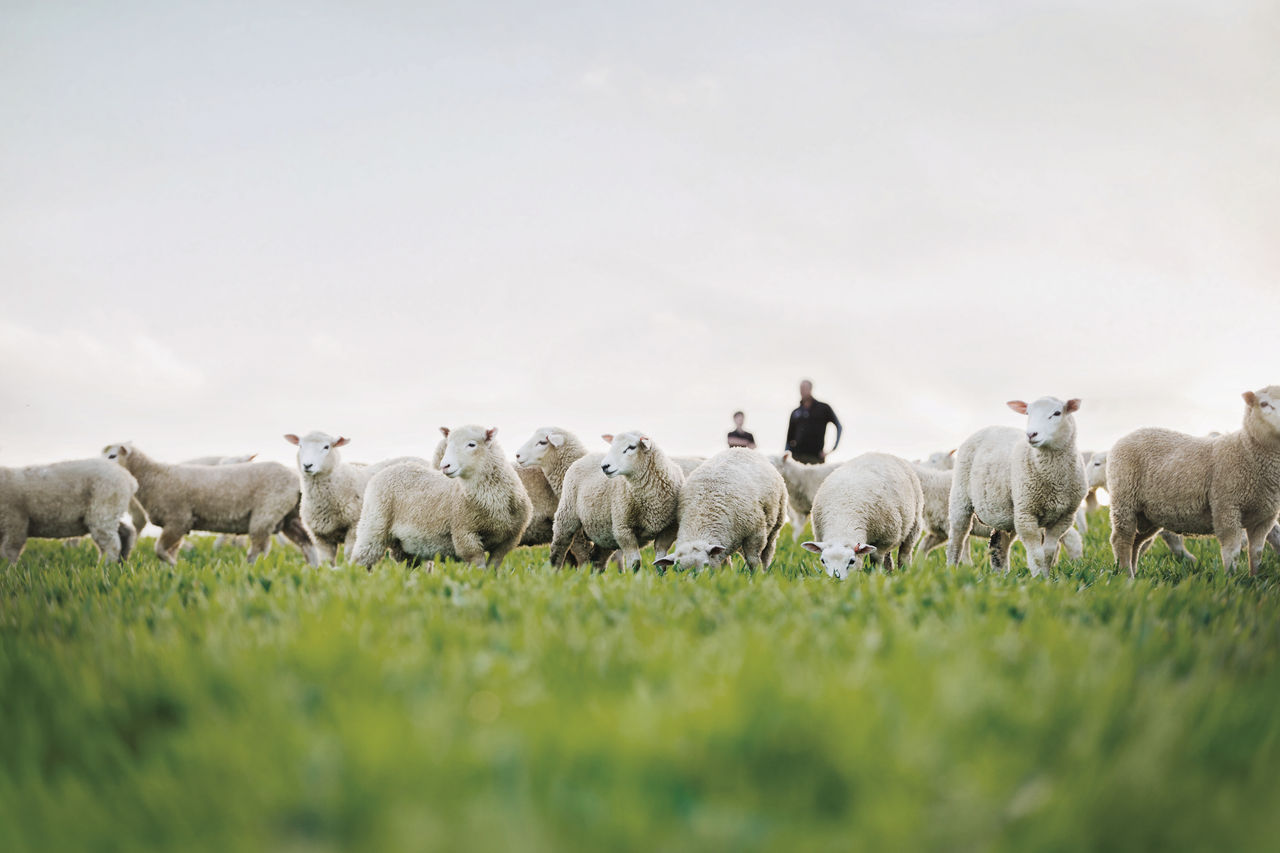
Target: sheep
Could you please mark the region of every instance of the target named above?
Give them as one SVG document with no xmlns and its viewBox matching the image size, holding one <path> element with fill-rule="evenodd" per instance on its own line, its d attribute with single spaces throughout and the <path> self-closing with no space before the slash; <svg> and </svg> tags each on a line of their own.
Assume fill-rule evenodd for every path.
<svg viewBox="0 0 1280 853">
<path fill-rule="evenodd" d="M 1112 527 L 1111 544 L 1118 567 L 1135 577 L 1140 550 L 1161 527 L 1181 535 L 1214 535 L 1218 538 L 1224 571 L 1232 570 L 1241 550 L 1242 531 L 1247 536 L 1250 573 L 1256 574 L 1261 553 L 1280 513 L 1280 386 L 1268 386 L 1260 390 L 1244 392 L 1245 410 L 1241 430 L 1217 437 L 1199 437 L 1157 428 L 1139 429 L 1121 438 L 1110 450 L 1106 465 Z"/>
<path fill-rule="evenodd" d="M 101 558 L 108 562 L 122 562 L 128 558 L 136 541 L 137 533 L 131 522 L 123 519 L 139 484 L 129 472 L 106 460 L 91 458 L 18 468 L 0 467 L 0 558 L 12 563 L 18 560 L 28 538 L 63 538 L 89 535 L 100 550 Z"/>
<path fill-rule="evenodd" d="M 439 557 L 468 561 L 477 566 L 498 569 L 509 552 L 518 545 L 532 514 L 532 504 L 521 482 L 495 438 L 498 429 L 471 425 L 451 429 L 440 427 L 447 440 L 439 469 L 413 462 L 393 465 L 373 475 L 365 491 L 352 561 L 371 568 L 391 547 L 396 558 L 418 560 Z"/>
<path fill-rule="evenodd" d="M 343 462 L 338 449 L 350 443 L 351 439 L 318 431 L 313 431 L 300 438 L 296 433 L 283 435 L 287 442 L 298 447 L 297 460 L 302 487 L 301 517 L 315 540 L 321 562 L 332 563 L 341 544 L 345 557 L 353 552 L 364 491 L 371 477 L 379 471 L 394 464 L 425 461 L 412 457 L 398 457 L 370 465 Z"/>
<path fill-rule="evenodd" d="M 923 532 L 916 553 L 922 557 L 944 544 L 949 538 L 950 521 L 949 510 L 953 474 L 952 470 L 936 468 L 924 463 L 912 464 L 921 482 L 923 496 L 922 527 Z M 992 529 L 976 521 L 970 535 L 989 539 Z M 966 563 L 971 561 L 971 549 L 967 548 L 962 551 L 962 558 Z"/>
<path fill-rule="evenodd" d="M 653 539 L 658 557 L 664 556 L 676 537 L 678 500 L 684 477 L 680 466 L 668 458 L 645 432 L 633 431 L 602 437 L 611 447 L 602 457 L 594 454 L 582 457 L 571 466 L 565 476 L 560 503 L 555 516 L 550 558 L 553 566 L 562 566 L 570 544 L 580 531 L 603 551 L 596 553 L 594 561 L 597 568 L 603 568 L 602 554 L 619 549 L 622 567 L 638 570 L 641 560 L 640 547 Z"/>
<path fill-rule="evenodd" d="M 671 566 L 717 568 L 735 551 L 742 553 L 752 573 L 761 567 L 768 570 L 775 552 L 777 535 L 787 518 L 787 497 L 785 481 L 771 463 L 756 450 L 738 447 L 720 452 L 702 464 L 685 480 L 678 500 L 678 535 L 671 551 L 655 560 L 655 565 L 662 568 Z"/>
<path fill-rule="evenodd" d="M 670 459 L 678 465 L 686 478 L 703 463 L 707 461 L 707 457 L 699 456 L 671 456 Z"/>
<path fill-rule="evenodd" d="M 799 463 L 793 459 L 791 454 L 788 450 L 780 456 L 772 455 L 768 458 L 782 476 L 787 487 L 789 499 L 788 509 L 792 530 L 793 541 L 799 542 L 803 535 L 803 530 L 811 513 L 814 497 L 825 479 L 840 466 L 836 463 L 812 465 Z"/>
<path fill-rule="evenodd" d="M 893 455 L 867 452 L 843 464 L 824 480 L 813 500 L 814 540 L 802 543 L 803 548 L 819 555 L 827 575 L 844 580 L 863 556 L 868 556 L 873 564 L 891 570 L 895 564 L 901 569 L 907 564 L 922 525 L 923 493 L 919 476 L 910 463 Z"/>
<path fill-rule="evenodd" d="M 566 471 L 576 461 L 586 455 L 586 448 L 577 437 L 568 431 L 557 427 L 544 427 L 538 429 L 515 454 L 517 472 L 521 477 L 534 505 L 534 519 L 522 540 L 522 544 L 549 544 L 554 534 L 554 516 L 559 503 Z M 583 536 L 574 537 L 567 560 L 575 565 L 584 565 L 591 558 L 591 545 Z M 536 534 L 530 532 L 536 523 L 538 528 Z M 549 494 L 542 494 L 543 490 L 549 490 Z"/>
<path fill-rule="evenodd" d="M 183 461 L 178 464 L 195 465 L 219 465 L 244 463 L 252 461 L 258 454 L 255 453 L 230 456 L 203 456 Z M 144 509 L 135 497 L 130 503 L 129 512 L 131 519 L 136 531 L 140 534 L 149 522 Z M 220 535 L 215 542 L 215 546 L 219 546 L 224 543 L 225 535 Z M 190 548 L 190 543 L 183 543 L 183 549 Z M 232 543 L 237 537 L 230 537 Z"/>
<path fill-rule="evenodd" d="M 1097 489 L 1107 489 L 1107 468 L 1108 450 L 1081 454 L 1085 458 L 1086 482 L 1088 493 L 1086 499 L 1086 507 L 1090 512 L 1097 504 L 1095 496 Z M 1167 530 L 1162 529 L 1158 534 L 1175 556 L 1194 565 L 1197 561 L 1196 557 L 1187 550 L 1182 537 Z M 1077 521 L 1077 528 L 1087 533 L 1087 525 L 1081 526 Z M 1094 501 L 1094 507 L 1088 507 L 1090 496 Z"/>
<path fill-rule="evenodd" d="M 953 470 L 954 466 L 954 456 L 957 450 L 953 449 L 949 451 L 937 451 L 929 455 L 926 460 L 919 464 L 929 468 L 940 470 Z"/>
<path fill-rule="evenodd" d="M 300 516 L 300 484 L 297 475 L 284 465 L 275 462 L 249 463 L 213 466 L 164 464 L 151 458 L 129 443 L 107 445 L 101 454 L 127 469 L 138 481 L 137 497 L 150 519 L 163 529 L 155 545 L 157 557 L 172 565 L 176 564 L 176 553 L 185 535 L 194 529 L 223 533 L 248 533 L 250 538 L 249 563 L 268 549 L 271 534 L 280 530 L 300 548 L 311 565 L 318 565 L 315 546 Z"/>
<path fill-rule="evenodd" d="M 957 565 L 975 518 L 992 527 L 990 556 L 992 568 L 1008 572 L 1010 547 L 1015 533 L 1023 543 L 1032 575 L 1047 574 L 1056 557 L 1060 539 L 1074 559 L 1083 553 L 1078 532 L 1067 536 L 1086 491 L 1083 462 L 1076 446 L 1076 427 L 1073 413 L 1079 410 L 1081 400 L 1044 397 L 1029 405 L 1017 399 L 1006 404 L 1014 411 L 1029 416 L 1026 431 L 999 426 L 984 428 L 965 440 L 957 451 L 950 503 L 950 533 L 947 555 L 948 566 Z"/>
</svg>

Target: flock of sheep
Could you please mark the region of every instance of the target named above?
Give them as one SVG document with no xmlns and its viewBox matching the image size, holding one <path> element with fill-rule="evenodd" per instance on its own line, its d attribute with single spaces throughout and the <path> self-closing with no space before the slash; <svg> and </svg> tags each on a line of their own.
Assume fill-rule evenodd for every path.
<svg viewBox="0 0 1280 853">
<path fill-rule="evenodd" d="M 640 569 L 642 546 L 654 543 L 658 568 L 714 568 L 738 552 L 752 570 L 770 567 L 778 535 L 789 519 L 796 540 L 812 514 L 814 539 L 803 543 L 832 577 L 844 578 L 866 558 L 888 570 L 946 543 L 948 566 L 970 558 L 969 536 L 988 538 L 992 567 L 1007 571 L 1013 537 L 1023 542 L 1032 574 L 1047 574 L 1061 549 L 1079 559 L 1088 506 L 1096 506 L 1094 491 L 1105 487 L 1111 498 L 1112 548 L 1118 567 L 1133 575 L 1142 552 L 1157 533 L 1185 559 L 1182 535 L 1218 537 L 1224 568 L 1232 568 L 1246 540 L 1252 573 L 1267 542 L 1280 551 L 1280 385 L 1243 394 L 1246 408 L 1241 430 L 1203 438 L 1160 429 L 1141 429 L 1124 436 L 1106 453 L 1083 454 L 1077 449 L 1075 417 L 1081 401 L 1048 398 L 1007 404 L 1026 419 L 1026 429 L 994 426 L 976 432 L 950 453 L 937 453 L 922 463 L 870 452 L 842 464 L 810 465 L 734 447 L 710 457 L 670 457 L 643 431 L 603 436 L 608 451 L 593 454 L 567 429 L 539 428 L 509 462 L 495 438 L 496 430 L 472 425 L 446 430 L 431 460 L 404 456 L 368 466 L 341 460 L 348 439 L 319 432 L 284 437 L 297 447 L 298 470 L 248 457 L 209 457 L 178 464 L 160 463 L 129 443 L 108 445 L 100 457 L 24 468 L 0 468 L 0 558 L 16 562 L 28 538 L 92 537 L 107 561 L 126 560 L 147 521 L 162 528 L 155 546 L 159 558 L 175 564 L 184 537 L 193 530 L 248 535 L 250 562 L 264 552 L 277 532 L 299 547 L 312 565 L 335 561 L 339 545 L 348 560 L 368 568 L 387 555 L 414 562 L 446 557 L 496 569 L 516 546 L 549 544 L 551 563 Z"/>
</svg>

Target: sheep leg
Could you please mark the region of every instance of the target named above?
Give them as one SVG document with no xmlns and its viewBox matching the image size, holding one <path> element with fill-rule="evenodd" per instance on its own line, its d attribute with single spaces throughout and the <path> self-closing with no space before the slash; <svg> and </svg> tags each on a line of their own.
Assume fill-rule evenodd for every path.
<svg viewBox="0 0 1280 853">
<path fill-rule="evenodd" d="M 1029 567 L 1033 576 L 1048 575 L 1048 562 L 1046 558 L 1047 544 L 1045 534 L 1040 527 L 1037 519 L 1033 516 L 1024 512 L 1019 512 L 1015 510 L 1014 519 L 1015 532 L 1018 538 L 1023 544 L 1026 551 Z M 1052 544 L 1056 550 L 1057 543 L 1055 538 Z"/>
<path fill-rule="evenodd" d="M 519 543 L 520 539 L 518 536 L 507 541 L 494 546 L 490 551 L 486 565 L 495 572 L 498 570 L 505 558 Z"/>
<path fill-rule="evenodd" d="M 1074 523 L 1076 528 L 1081 535 L 1087 534 L 1088 528 L 1088 522 L 1087 515 L 1084 504 L 1081 504 L 1074 515 Z"/>
<path fill-rule="evenodd" d="M 24 548 L 28 535 L 28 520 L 17 512 L 10 511 L 0 514 L 0 558 L 11 563 L 16 562 Z"/>
<path fill-rule="evenodd" d="M 122 544 L 119 532 L 122 522 L 112 519 L 105 524 L 96 521 L 90 529 L 90 536 L 98 547 L 101 553 L 101 558 L 106 562 L 117 562 L 121 560 Z"/>
<path fill-rule="evenodd" d="M 678 520 L 676 520 L 665 530 L 659 533 L 655 539 L 654 543 L 656 556 L 661 557 L 667 554 L 677 537 L 678 533 Z"/>
<path fill-rule="evenodd" d="M 571 547 L 582 526 L 581 520 L 575 512 L 558 510 L 553 521 L 553 538 L 550 549 L 550 562 L 553 567 L 558 569 L 563 567 L 567 554 Z"/>
<path fill-rule="evenodd" d="M 640 545 L 632 530 L 624 527 L 614 526 L 614 540 L 618 543 L 620 554 L 620 569 L 629 568 L 634 572 L 639 570 L 641 563 Z"/>
<path fill-rule="evenodd" d="M 1110 540 L 1118 571 L 1127 571 L 1131 578 L 1136 576 L 1136 569 L 1138 553 L 1135 548 L 1136 528 L 1136 518 L 1134 513 L 1123 508 L 1113 501 L 1110 512 L 1112 528 Z"/>
<path fill-rule="evenodd" d="M 155 545 L 155 553 L 163 561 L 171 565 L 176 565 L 176 552 L 188 530 L 186 527 L 167 526 L 162 529 L 161 535 L 157 539 Z"/>
<path fill-rule="evenodd" d="M 946 564 L 950 567 L 956 566 L 960 561 L 961 554 L 968 548 L 968 538 L 973 525 L 974 517 L 972 502 L 967 499 L 960 501 L 955 501 L 950 508 L 949 517 L 950 526 L 946 556 Z"/>
<path fill-rule="evenodd" d="M 148 522 L 148 517 L 144 509 L 135 497 L 130 499 L 128 511 L 136 533 L 140 535 L 144 528 Z"/>
<path fill-rule="evenodd" d="M 1272 527 L 1267 536 L 1267 543 L 1275 552 L 1280 553 L 1280 523 Z"/>
<path fill-rule="evenodd" d="M 299 547 L 310 566 L 320 566 L 319 552 L 309 532 L 298 515 L 291 515 L 285 520 L 282 532 L 287 539 Z"/>
<path fill-rule="evenodd" d="M 1218 534 L 1220 546 L 1223 569 L 1226 574 L 1234 570 L 1236 561 L 1239 557 L 1242 549 L 1243 529 L 1237 525 Z"/>
<path fill-rule="evenodd" d="M 1262 553 L 1267 543 L 1267 538 L 1274 525 L 1274 521 L 1268 520 L 1247 530 L 1249 554 L 1249 564 L 1251 577 L 1257 575 Z"/>
<path fill-rule="evenodd" d="M 1059 543 L 1070 560 L 1080 560 L 1083 556 L 1083 542 L 1080 530 L 1073 526 L 1074 518 L 1068 517 L 1064 522 L 1056 525 L 1047 532 L 1046 539 L 1046 556 L 1050 562 L 1050 567 L 1056 561 Z M 1053 540 L 1052 548 L 1048 547 L 1048 540 L 1051 536 Z"/>
<path fill-rule="evenodd" d="M 246 558 L 249 563 L 255 562 L 258 557 L 264 554 L 270 549 L 272 529 L 255 524 L 256 520 L 252 515 L 250 521 L 250 547 Z"/>
<path fill-rule="evenodd" d="M 766 539 L 764 548 L 761 554 L 761 561 L 765 571 L 770 569 L 776 550 L 777 539 L 779 532 L 779 528 L 775 527 L 770 533 Z"/>
<path fill-rule="evenodd" d="M 800 542 L 803 537 L 804 528 L 808 518 L 808 514 L 799 512 L 793 507 L 789 505 L 787 509 L 788 516 L 792 527 L 793 541 Z"/>
<path fill-rule="evenodd" d="M 934 531 L 928 529 L 921 538 L 917 550 L 918 557 L 924 557 L 940 545 L 947 541 L 946 537 L 940 535 Z"/>
<path fill-rule="evenodd" d="M 1197 563 L 1197 558 L 1185 548 L 1183 537 L 1171 531 L 1162 529 L 1158 534 L 1173 555 L 1193 565 Z"/>
<path fill-rule="evenodd" d="M 126 561 L 132 552 L 138 540 L 138 533 L 131 523 L 121 520 L 118 524 L 117 532 L 121 542 L 120 562 Z"/>
<path fill-rule="evenodd" d="M 992 570 L 998 570 L 1006 574 L 1010 571 L 1010 551 L 1014 535 L 1006 531 L 1000 530 L 993 530 L 989 540 L 989 554 Z"/>
<path fill-rule="evenodd" d="M 1096 494 L 1096 489 L 1088 491 L 1085 500 L 1085 508 L 1087 513 L 1091 513 L 1097 510 L 1099 503 Z"/>
</svg>

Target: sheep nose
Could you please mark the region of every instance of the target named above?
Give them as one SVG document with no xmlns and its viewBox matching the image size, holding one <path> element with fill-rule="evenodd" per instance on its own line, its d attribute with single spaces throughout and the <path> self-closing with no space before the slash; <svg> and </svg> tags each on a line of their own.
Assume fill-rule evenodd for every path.
<svg viewBox="0 0 1280 853">
<path fill-rule="evenodd" d="M 602 465 L 601 468 L 602 471 L 607 474 L 609 471 L 609 466 L 607 465 Z"/>
<path fill-rule="evenodd" d="M 1029 439 L 1033 440 L 1038 437 L 1038 432 L 1028 432 L 1027 435 Z"/>
<path fill-rule="evenodd" d="M 312 469 L 313 465 L 312 463 L 304 463 L 304 470 L 309 471 Z"/>
</svg>

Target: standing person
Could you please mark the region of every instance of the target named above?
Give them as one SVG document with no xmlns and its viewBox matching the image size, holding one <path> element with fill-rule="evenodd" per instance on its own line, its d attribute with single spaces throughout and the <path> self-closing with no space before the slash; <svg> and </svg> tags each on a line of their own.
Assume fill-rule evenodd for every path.
<svg viewBox="0 0 1280 853">
<path fill-rule="evenodd" d="M 829 405 L 812 397 L 812 382 L 806 379 L 801 382 L 799 388 L 801 396 L 800 405 L 791 413 L 787 436 L 786 447 L 796 461 L 807 464 L 818 464 L 824 461 L 829 451 L 833 453 L 838 446 L 842 433 L 842 425 Z M 827 423 L 836 425 L 836 436 L 831 451 L 824 450 Z"/>
<path fill-rule="evenodd" d="M 742 411 L 738 411 L 733 414 L 734 430 L 728 433 L 727 439 L 729 447 L 744 447 L 752 449 L 756 449 L 756 443 L 752 434 L 744 430 L 743 427 L 745 416 Z"/>
</svg>

